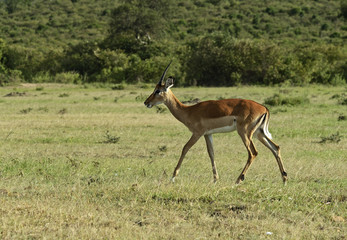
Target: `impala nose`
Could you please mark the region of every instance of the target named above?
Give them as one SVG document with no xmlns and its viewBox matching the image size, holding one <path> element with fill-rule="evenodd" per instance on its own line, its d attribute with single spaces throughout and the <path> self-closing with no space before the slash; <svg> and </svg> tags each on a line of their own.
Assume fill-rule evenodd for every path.
<svg viewBox="0 0 347 240">
<path fill-rule="evenodd" d="M 144 104 L 147 108 L 151 108 L 153 106 L 151 104 L 144 102 Z"/>
</svg>

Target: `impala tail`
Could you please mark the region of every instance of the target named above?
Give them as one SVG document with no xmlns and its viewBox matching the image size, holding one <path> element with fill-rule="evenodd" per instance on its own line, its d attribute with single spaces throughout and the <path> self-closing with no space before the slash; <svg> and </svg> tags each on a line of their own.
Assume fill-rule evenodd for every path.
<svg viewBox="0 0 347 240">
<path fill-rule="evenodd" d="M 263 129 L 265 135 L 270 139 L 272 139 L 272 136 L 268 129 L 270 114 L 268 110 L 267 109 L 267 113 L 263 114 L 265 115 L 265 119 L 263 121 L 262 125 L 261 125 Z"/>
</svg>

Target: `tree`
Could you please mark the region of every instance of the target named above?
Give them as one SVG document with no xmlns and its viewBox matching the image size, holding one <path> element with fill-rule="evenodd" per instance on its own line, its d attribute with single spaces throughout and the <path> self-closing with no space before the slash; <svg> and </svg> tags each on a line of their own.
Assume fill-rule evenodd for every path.
<svg viewBox="0 0 347 240">
<path fill-rule="evenodd" d="M 10 12 L 10 14 L 13 13 L 17 8 L 17 7 L 21 0 L 4 0 L 5 5 L 6 3 L 6 8 L 9 14 Z"/>
<path fill-rule="evenodd" d="M 152 55 L 148 52 L 150 48 L 149 45 L 152 44 L 155 38 L 159 38 L 162 33 L 165 32 L 168 16 L 170 16 L 170 11 L 172 3 L 172 0 L 145 0 L 141 1 L 134 0 L 124 1 L 124 3 L 112 11 L 108 37 L 104 40 L 104 48 L 121 49 L 130 54 L 139 54 L 142 60 L 148 58 Z"/>
<path fill-rule="evenodd" d="M 120 34 L 130 34 L 134 37 L 141 40 L 145 39 L 150 40 L 151 36 L 157 33 L 160 29 L 160 20 L 159 16 L 156 12 L 149 8 L 145 8 L 141 7 L 133 6 L 129 4 L 125 4 L 115 9 L 112 13 L 112 18 L 110 26 L 110 34 L 113 38 Z"/>
<path fill-rule="evenodd" d="M 5 73 L 5 69 L 6 70 L 4 62 L 5 62 L 5 59 L 3 55 L 4 52 L 6 47 L 6 44 L 4 40 L 0 38 L 0 74 L 3 73 Z"/>
<path fill-rule="evenodd" d="M 347 1 L 345 0 L 341 0 L 340 5 L 341 12 L 343 17 L 346 19 L 347 19 Z"/>
<path fill-rule="evenodd" d="M 191 85 L 216 86 L 230 86 L 238 84 L 268 84 L 282 82 L 283 78 L 280 73 L 283 64 L 281 58 L 281 52 L 277 45 L 263 41 L 237 40 L 231 38 L 223 35 L 211 35 L 190 44 L 190 49 L 187 54 L 187 62 L 185 70 L 187 74 L 187 83 Z"/>
<path fill-rule="evenodd" d="M 69 49 L 65 51 L 63 56 L 64 60 L 60 62 L 62 62 L 62 69 L 67 72 L 71 71 L 79 73 L 82 76 L 91 76 L 96 73 L 99 73 L 102 68 L 102 63 L 95 54 L 98 47 L 96 43 L 86 43 L 81 43 L 70 47 Z"/>
</svg>

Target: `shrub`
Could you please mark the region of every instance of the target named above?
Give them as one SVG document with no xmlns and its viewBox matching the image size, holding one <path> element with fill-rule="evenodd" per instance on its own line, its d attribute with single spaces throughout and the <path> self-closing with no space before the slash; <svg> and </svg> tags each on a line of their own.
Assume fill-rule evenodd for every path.
<svg viewBox="0 0 347 240">
<path fill-rule="evenodd" d="M 120 137 L 112 135 L 111 134 L 108 130 L 107 130 L 104 136 L 104 141 L 103 139 L 100 143 L 110 144 L 114 144 L 119 142 L 120 138 Z"/>
<path fill-rule="evenodd" d="M 90 43 L 81 43 L 77 45 L 72 46 L 63 53 L 62 59 L 59 60 L 62 62 L 62 72 L 73 72 L 77 73 L 81 76 L 91 76 L 94 74 L 99 73 L 101 68 L 103 68 L 102 63 L 95 54 L 95 52 L 98 48 L 98 45 L 94 43 Z"/>
<path fill-rule="evenodd" d="M 62 72 L 64 73 L 59 73 L 55 75 L 54 80 L 54 82 L 59 83 L 75 83 L 73 84 L 81 83 L 81 78 L 79 74 L 75 72 Z"/>
<path fill-rule="evenodd" d="M 285 80 L 280 76 L 280 70 L 282 69 L 281 50 L 277 45 L 261 41 L 237 40 L 227 37 L 221 35 L 205 37 L 197 42 L 190 43 L 190 50 L 188 53 L 186 69 L 187 76 L 186 80 L 190 85 L 194 85 L 217 86 L 231 86 L 239 84 L 268 84 L 279 83 Z"/>
<path fill-rule="evenodd" d="M 13 85 L 18 84 L 23 81 L 23 79 L 22 72 L 19 70 L 9 70 L 4 73 L 1 73 L 0 71 L 0 86 L 9 85 Z"/>
<path fill-rule="evenodd" d="M 96 77 L 95 78 L 98 82 L 119 83 L 125 81 L 127 76 L 126 76 L 129 65 L 130 58 L 120 50 L 98 49 L 93 53 L 98 59 L 102 67 L 101 72 L 95 72 Z"/>
<path fill-rule="evenodd" d="M 25 114 L 27 114 L 33 110 L 31 107 L 28 108 L 20 110 L 20 113 Z"/>
<path fill-rule="evenodd" d="M 288 11 L 288 14 L 291 16 L 297 15 L 301 12 L 301 8 L 297 7 L 295 7 L 291 9 Z"/>
<path fill-rule="evenodd" d="M 284 105 L 291 106 L 295 106 L 304 104 L 309 103 L 309 99 L 306 97 L 283 97 L 282 95 L 278 94 L 273 94 L 275 95 L 264 100 L 266 105 L 275 106 L 280 106 Z"/>
<path fill-rule="evenodd" d="M 137 59 L 139 60 L 136 64 L 132 64 L 128 70 L 127 82 L 138 83 L 157 83 L 161 76 L 168 63 L 172 60 L 173 62 L 170 67 L 167 77 L 170 75 L 175 76 L 176 79 L 175 84 L 176 86 L 181 84 L 180 73 L 177 69 L 180 67 L 179 61 L 165 57 L 154 57 L 144 60 Z"/>
<path fill-rule="evenodd" d="M 275 10 L 273 7 L 267 7 L 265 10 L 266 13 L 272 16 L 274 16 L 276 11 Z"/>
<path fill-rule="evenodd" d="M 280 72 L 284 79 L 288 79 L 293 85 L 303 85 L 311 83 L 330 84 L 343 84 L 345 76 L 345 62 L 346 54 L 338 47 L 332 45 L 310 44 L 311 45 L 302 44 L 288 50 L 288 54 L 283 57 L 283 67 Z"/>
<path fill-rule="evenodd" d="M 330 82 L 331 84 L 335 86 L 342 85 L 346 84 L 346 78 L 345 80 L 343 76 L 341 75 L 343 74 L 335 74 L 332 78 Z"/>
<path fill-rule="evenodd" d="M 113 86 L 112 89 L 113 90 L 124 90 L 125 89 L 125 85 L 123 84 L 117 84 Z"/>
<path fill-rule="evenodd" d="M 54 80 L 52 80 L 53 78 L 49 72 L 39 72 L 33 77 L 32 81 L 36 83 L 43 83 L 51 82 Z"/>
<path fill-rule="evenodd" d="M 317 142 L 322 144 L 327 143 L 338 143 L 340 142 L 342 137 L 341 136 L 338 131 L 336 134 L 333 134 L 327 137 L 321 137 L 321 141 Z"/>
<path fill-rule="evenodd" d="M 337 102 L 341 105 L 347 105 L 347 98 L 342 98 Z"/>
</svg>

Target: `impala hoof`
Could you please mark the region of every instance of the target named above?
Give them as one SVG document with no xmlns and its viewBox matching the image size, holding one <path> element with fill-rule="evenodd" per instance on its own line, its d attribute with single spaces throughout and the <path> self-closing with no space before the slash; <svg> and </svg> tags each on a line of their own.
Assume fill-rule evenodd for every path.
<svg viewBox="0 0 347 240">
<path fill-rule="evenodd" d="M 283 183 L 285 187 L 287 184 L 288 177 L 287 179 L 287 177 L 283 177 Z"/>
<path fill-rule="evenodd" d="M 237 184 L 242 183 L 240 182 L 244 181 L 245 177 L 244 178 L 244 174 L 241 174 L 237 180 L 236 183 Z"/>
</svg>

